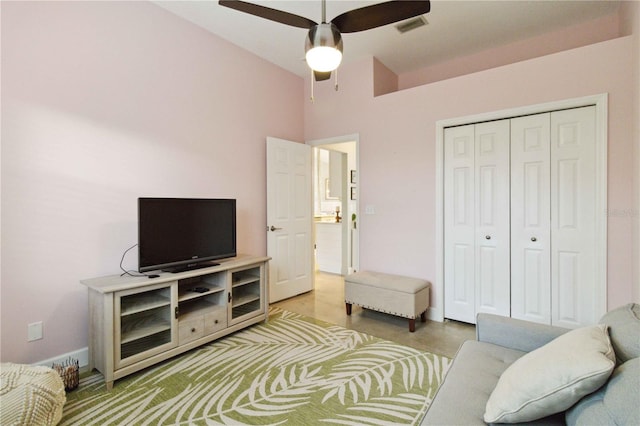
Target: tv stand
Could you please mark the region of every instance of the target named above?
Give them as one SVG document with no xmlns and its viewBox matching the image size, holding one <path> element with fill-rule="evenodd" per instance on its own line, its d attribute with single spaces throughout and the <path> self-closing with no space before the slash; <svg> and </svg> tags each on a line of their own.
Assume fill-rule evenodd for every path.
<svg viewBox="0 0 640 426">
<path fill-rule="evenodd" d="M 268 302 L 266 281 L 269 257 L 240 255 L 236 257 L 223 260 L 217 265 L 206 264 L 203 268 L 172 273 L 164 273 L 155 278 L 116 275 L 89 279 L 80 282 L 89 288 L 89 370 L 98 369 L 104 376 L 107 389 L 111 389 L 115 380 L 252 325 L 266 320 L 268 316 Z"/>
<path fill-rule="evenodd" d="M 196 263 L 179 266 L 173 268 L 163 269 L 162 272 L 177 273 L 201 269 L 220 265 L 219 263 L 211 262 L 204 262 L 202 263 Z"/>
</svg>

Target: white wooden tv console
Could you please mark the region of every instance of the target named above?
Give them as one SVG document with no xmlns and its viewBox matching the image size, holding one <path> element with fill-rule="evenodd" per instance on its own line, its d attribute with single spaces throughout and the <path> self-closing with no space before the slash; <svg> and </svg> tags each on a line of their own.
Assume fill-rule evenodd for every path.
<svg viewBox="0 0 640 426">
<path fill-rule="evenodd" d="M 177 273 L 160 273 L 158 278 L 122 276 L 117 275 L 88 279 L 80 281 L 89 289 L 89 370 L 98 369 L 104 376 L 107 389 L 111 389 L 115 380 L 246 327 L 266 320 L 268 316 L 268 302 L 266 281 L 269 257 L 240 255 L 236 257 L 219 261 L 220 265 Z"/>
</svg>

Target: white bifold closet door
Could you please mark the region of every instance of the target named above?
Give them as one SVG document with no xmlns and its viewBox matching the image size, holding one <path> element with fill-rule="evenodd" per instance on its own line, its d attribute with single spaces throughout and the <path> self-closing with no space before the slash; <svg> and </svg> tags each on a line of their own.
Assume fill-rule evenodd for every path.
<svg viewBox="0 0 640 426">
<path fill-rule="evenodd" d="M 475 323 L 475 313 L 486 312 L 510 316 L 509 218 L 509 119 L 445 129 L 444 171 L 445 195 L 444 213 L 445 241 L 445 317 Z"/>
<path fill-rule="evenodd" d="M 446 128 L 444 136 L 444 261 L 445 318 L 474 323 L 477 312 L 488 312 L 536 322 L 572 328 L 597 322 L 599 314 L 596 247 L 596 208 L 595 107 L 590 106 L 489 122 Z"/>
<path fill-rule="evenodd" d="M 598 294 L 597 272 L 596 238 L 597 216 L 605 213 L 597 208 L 596 193 L 595 106 L 554 112 L 551 116 L 551 206 L 552 238 L 551 243 L 551 274 L 552 324 L 561 327 L 574 328 L 598 322 L 603 312 L 599 312 L 600 299 L 603 295 Z"/>
<path fill-rule="evenodd" d="M 595 107 L 584 107 L 512 119 L 511 167 L 512 181 L 511 201 L 512 207 L 512 286 L 512 317 L 570 328 L 598 322 L 597 297 L 595 235 L 596 225 L 595 174 Z"/>
<path fill-rule="evenodd" d="M 511 281 L 511 299 L 512 317 L 525 320 L 547 324 L 551 324 L 551 289 L 550 285 L 551 267 L 551 234 L 550 230 L 551 208 L 551 174 L 550 113 L 514 118 L 511 123 L 511 261 L 512 268 Z"/>
</svg>

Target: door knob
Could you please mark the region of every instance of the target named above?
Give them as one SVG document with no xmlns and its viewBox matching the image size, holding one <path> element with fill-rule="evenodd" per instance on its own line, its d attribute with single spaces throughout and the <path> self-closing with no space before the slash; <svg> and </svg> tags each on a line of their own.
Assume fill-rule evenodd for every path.
<svg viewBox="0 0 640 426">
<path fill-rule="evenodd" d="M 531 240 L 532 242 L 536 242 L 537 240 L 537 238 L 536 237 L 532 237 Z"/>
<path fill-rule="evenodd" d="M 489 239 L 490 241 L 491 237 L 490 235 L 486 235 L 485 237 L 488 241 Z"/>
<path fill-rule="evenodd" d="M 277 230 L 281 230 L 283 228 L 276 227 L 272 225 L 272 226 L 267 228 L 268 231 L 272 231 L 272 232 Z"/>
</svg>

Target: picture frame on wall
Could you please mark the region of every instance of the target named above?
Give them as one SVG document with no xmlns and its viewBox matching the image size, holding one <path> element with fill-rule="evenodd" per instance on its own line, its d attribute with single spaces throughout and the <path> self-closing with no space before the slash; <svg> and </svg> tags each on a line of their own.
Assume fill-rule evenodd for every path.
<svg viewBox="0 0 640 426">
<path fill-rule="evenodd" d="M 356 200 L 357 192 L 356 187 L 351 187 L 350 190 L 350 199 L 352 200 Z"/>
<path fill-rule="evenodd" d="M 357 183 L 357 177 L 356 170 L 351 170 L 350 173 L 350 183 L 354 184 Z"/>
</svg>

